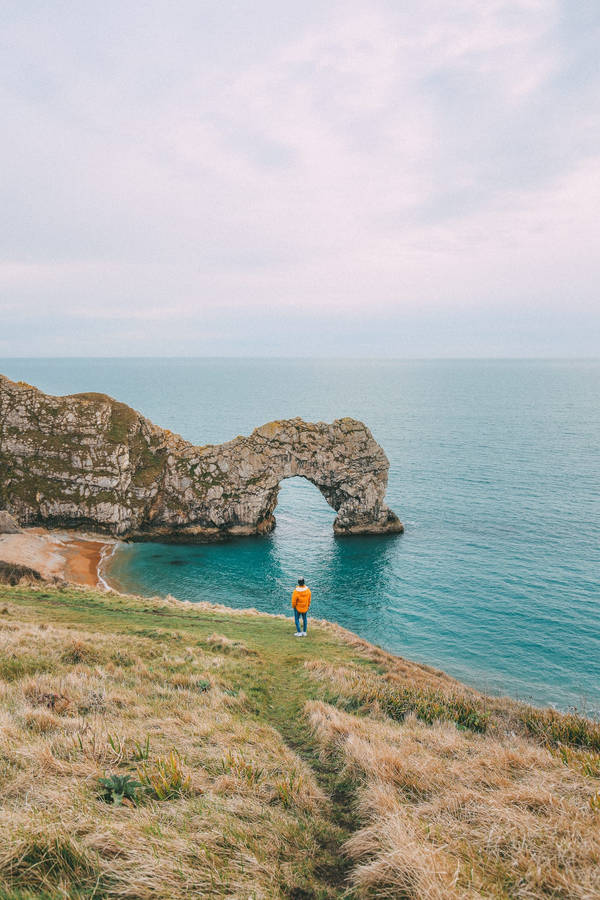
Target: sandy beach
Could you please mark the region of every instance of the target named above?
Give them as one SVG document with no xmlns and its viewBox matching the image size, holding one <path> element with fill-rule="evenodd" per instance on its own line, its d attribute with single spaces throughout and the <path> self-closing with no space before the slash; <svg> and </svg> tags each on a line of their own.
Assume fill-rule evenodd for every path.
<svg viewBox="0 0 600 900">
<path fill-rule="evenodd" d="M 37 527 L 25 529 L 21 533 L 0 535 L 0 561 L 29 567 L 38 571 L 43 578 L 49 580 L 57 579 L 78 584 L 102 588 L 107 586 L 100 576 L 100 564 L 107 554 L 111 552 L 117 542 L 103 535 L 65 531 L 51 531 Z"/>
</svg>

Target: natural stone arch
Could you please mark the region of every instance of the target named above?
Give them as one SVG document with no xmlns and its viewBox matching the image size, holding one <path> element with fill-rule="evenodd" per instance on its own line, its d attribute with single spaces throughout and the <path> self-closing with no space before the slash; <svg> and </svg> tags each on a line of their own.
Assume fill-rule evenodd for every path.
<svg viewBox="0 0 600 900">
<path fill-rule="evenodd" d="M 269 423 L 255 430 L 249 438 L 239 438 L 232 442 L 232 456 L 251 462 L 251 481 L 257 478 L 261 489 L 256 492 L 256 504 L 252 512 L 253 530 L 266 531 L 272 529 L 280 484 L 283 480 L 298 476 L 313 484 L 337 513 L 333 528 L 339 534 L 399 531 L 403 528 L 396 517 L 384 503 L 389 461 L 364 424 L 349 418 L 336 420 L 332 423 L 309 423 L 297 418 Z M 252 496 L 252 485 L 246 483 L 244 497 Z M 241 515 L 246 519 L 249 511 L 245 505 Z M 226 444 L 220 448 L 226 453 Z M 243 466 L 240 474 L 246 475 Z"/>
<path fill-rule="evenodd" d="M 132 409 L 100 393 L 51 398 L 28 385 L 14 383 L 0 375 L 0 502 L 23 524 L 97 528 L 125 538 L 199 541 L 231 535 L 264 533 L 272 529 L 280 481 L 298 475 L 313 483 L 337 513 L 333 529 L 340 534 L 399 532 L 404 528 L 384 502 L 389 464 L 385 454 L 364 424 L 349 418 L 327 423 L 308 423 L 299 418 L 268 423 L 250 434 L 223 444 L 198 447 L 154 425 Z"/>
</svg>

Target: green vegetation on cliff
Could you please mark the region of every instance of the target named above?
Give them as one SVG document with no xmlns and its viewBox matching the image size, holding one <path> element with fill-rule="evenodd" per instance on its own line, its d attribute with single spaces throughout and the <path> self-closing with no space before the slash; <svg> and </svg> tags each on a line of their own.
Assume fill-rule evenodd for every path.
<svg viewBox="0 0 600 900">
<path fill-rule="evenodd" d="M 0 586 L 0 898 L 182 898 L 191 896 L 234 898 L 355 898 L 591 897 L 600 895 L 600 728 L 587 720 L 484 697 L 434 670 L 392 657 L 333 625 L 312 623 L 308 639 L 294 639 L 290 620 L 242 611 L 70 589 Z"/>
</svg>

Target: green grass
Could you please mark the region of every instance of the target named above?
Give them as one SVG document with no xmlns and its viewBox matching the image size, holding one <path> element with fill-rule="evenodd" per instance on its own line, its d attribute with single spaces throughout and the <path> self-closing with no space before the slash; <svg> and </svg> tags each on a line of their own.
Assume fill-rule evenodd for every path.
<svg viewBox="0 0 600 900">
<path fill-rule="evenodd" d="M 54 667 L 54 662 L 39 655 L 18 654 L 3 654 L 0 658 L 0 678 L 9 682 L 15 681 L 27 676 L 53 671 Z"/>
<path fill-rule="evenodd" d="M 93 896 L 94 889 L 98 887 L 95 867 L 87 854 L 80 849 L 69 837 L 56 836 L 54 837 L 40 837 L 23 843 L 22 850 L 17 841 L 15 845 L 16 851 L 11 858 L 4 860 L 4 871 L 10 880 L 18 882 L 24 875 L 29 883 L 28 888 L 41 891 L 43 897 L 48 886 L 66 880 L 71 885 L 72 895 Z M 34 892 L 31 896 L 41 896 Z"/>
<path fill-rule="evenodd" d="M 525 708 L 522 712 L 520 718 L 528 733 L 550 746 L 557 747 L 562 745 L 570 747 L 585 748 L 596 752 L 600 751 L 600 723 L 574 713 L 564 714 L 551 709 L 545 709 Z"/>
<path fill-rule="evenodd" d="M 487 729 L 490 717 L 483 707 L 483 702 L 454 694 L 414 687 L 392 688 L 387 685 L 376 684 L 368 686 L 354 695 L 345 705 L 349 710 L 358 710 L 365 705 L 369 706 L 376 703 L 385 714 L 395 721 L 403 721 L 407 714 L 414 713 L 420 720 L 430 724 L 436 721 L 452 721 L 461 727 L 483 734 Z"/>
<path fill-rule="evenodd" d="M 306 713 L 307 702 L 322 701 L 357 714 L 374 737 L 379 727 L 414 730 L 412 712 L 423 729 L 441 721 L 458 725 L 457 740 L 470 748 L 496 739 L 503 725 L 501 700 L 492 704 L 440 673 L 393 657 L 330 626 L 310 622 L 308 639 L 297 640 L 291 619 L 69 588 L 0 587 L 0 707 L 22 747 L 16 752 L 6 740 L 0 753 L 0 808 L 5 801 L 5 847 L 0 847 L 0 899 L 122 896 L 128 869 L 120 856 L 132 841 L 143 866 L 154 865 L 158 887 L 143 887 L 147 897 L 250 897 L 247 866 L 256 865 L 257 897 L 327 900 L 368 896 L 348 887 L 355 862 L 343 847 L 364 828 L 364 777 L 344 765 L 340 753 L 329 753 Z M 505 702 L 511 730 L 516 722 L 539 754 L 539 745 L 578 749 L 554 753 L 567 777 L 599 778 L 595 722 Z M 141 782 L 133 803 L 103 802 L 100 776 L 119 786 L 126 777 Z M 595 783 L 581 794 L 592 815 Z"/>
<path fill-rule="evenodd" d="M 327 798 L 328 815 L 314 826 L 316 851 L 307 855 L 282 893 L 291 898 L 345 896 L 349 863 L 340 848 L 358 824 L 352 805 L 355 787 L 339 773 L 332 762 L 323 760 L 302 711 L 307 699 L 324 697 L 323 687 L 310 677 L 303 664 L 318 657 L 336 665 L 351 664 L 359 659 L 355 650 L 325 628 L 311 626 L 307 640 L 297 641 L 292 622 L 281 618 L 205 610 L 200 612 L 184 604 L 167 606 L 150 601 L 67 588 L 35 591 L 23 587 L 0 589 L 0 603 L 11 604 L 5 622 L 17 618 L 23 623 L 46 623 L 98 634 L 121 634 L 128 638 L 149 640 L 157 645 L 156 668 L 172 677 L 175 684 L 194 689 L 199 696 L 207 695 L 207 680 L 191 673 L 184 657 L 164 661 L 164 646 L 196 647 L 206 652 L 224 655 L 227 663 L 226 679 L 216 672 L 231 699 L 243 696 L 243 719 L 276 728 L 286 745 L 310 766 Z M 67 666 L 92 666 L 107 662 L 90 641 L 74 636 L 59 653 L 59 662 Z M 50 669 L 50 661 L 25 659 L 0 659 L 0 676 L 10 679 Z M 294 771 L 280 773 L 275 780 L 275 789 L 284 808 L 296 788 Z M 258 780 L 263 773 L 253 771 L 252 764 L 235 754 L 224 763 L 226 769 L 236 769 L 234 774 Z M 147 764 L 132 770 L 134 777 L 154 776 L 157 784 L 165 776 L 163 759 L 151 770 Z M 120 661 L 124 678 L 130 667 L 130 649 L 116 647 L 107 659 Z M 375 671 L 376 664 L 363 659 L 363 664 Z"/>
</svg>

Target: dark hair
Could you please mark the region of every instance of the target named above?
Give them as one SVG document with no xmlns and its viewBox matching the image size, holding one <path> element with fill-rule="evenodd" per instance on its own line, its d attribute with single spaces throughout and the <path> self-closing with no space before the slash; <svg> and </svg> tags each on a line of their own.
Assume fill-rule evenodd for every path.
<svg viewBox="0 0 600 900">
<path fill-rule="evenodd" d="M 298 585 L 300 586 L 304 586 L 305 582 L 305 579 L 303 578 L 299 578 L 298 581 Z"/>
</svg>

